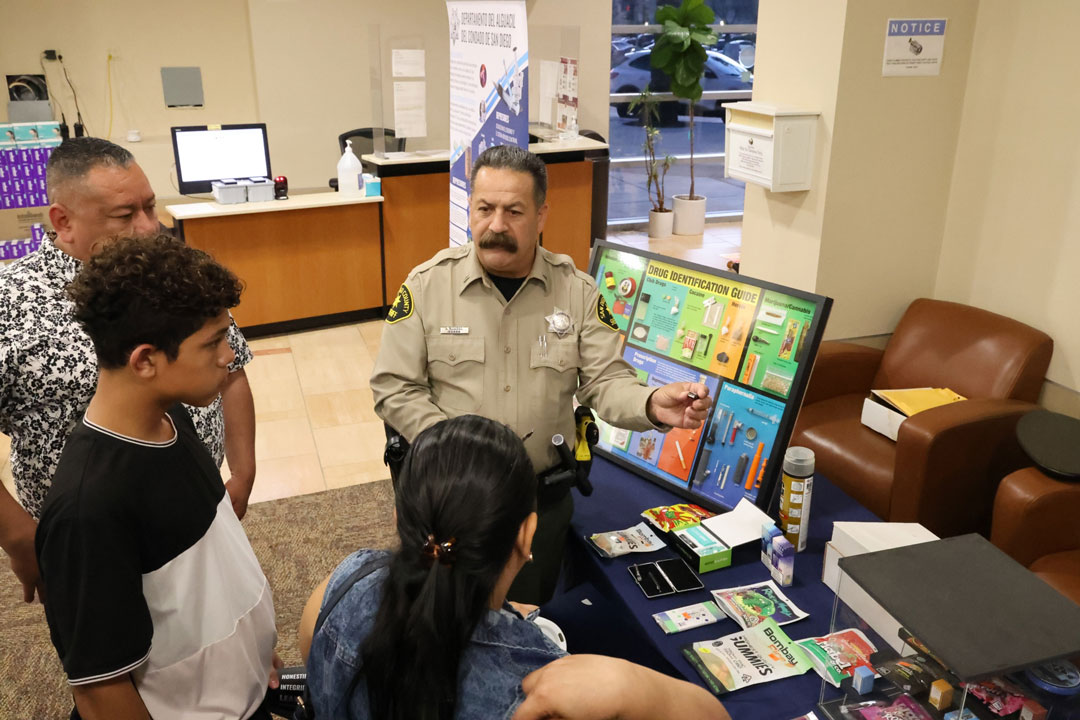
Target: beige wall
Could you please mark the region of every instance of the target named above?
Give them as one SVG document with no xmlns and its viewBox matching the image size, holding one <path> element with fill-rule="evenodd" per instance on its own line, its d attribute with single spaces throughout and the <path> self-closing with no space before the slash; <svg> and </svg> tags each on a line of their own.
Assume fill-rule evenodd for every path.
<svg viewBox="0 0 1080 720">
<path fill-rule="evenodd" d="M 753 99 L 821 111 L 813 188 L 805 193 L 773 193 L 748 185 L 744 226 L 744 266 L 747 273 L 832 296 L 835 302 L 827 331 L 828 337 L 853 337 L 889 333 L 912 298 L 933 294 L 975 19 L 976 0 L 954 0 L 944 3 L 933 0 L 829 0 L 803 5 L 781 0 L 761 0 L 759 19 L 760 44 Z M 942 72 L 938 77 L 887 78 L 880 75 L 886 24 L 889 17 L 947 17 L 949 21 Z"/>
<path fill-rule="evenodd" d="M 448 147 L 449 46 L 445 3 L 440 0 L 399 0 L 383 3 L 372 0 L 192 0 L 181 3 L 136 2 L 132 0 L 101 0 L 97 3 L 44 0 L 37 3 L 3 2 L 3 39 L 0 43 L 0 69 L 5 73 L 39 72 L 38 59 L 42 49 L 57 49 L 64 55 L 91 133 L 104 137 L 109 124 L 105 73 L 107 53 L 113 51 L 113 140 L 132 150 L 160 197 L 177 196 L 169 127 L 176 125 L 251 122 L 267 123 L 273 173 L 289 175 L 291 187 L 323 187 L 336 172 L 338 133 L 374 123 L 370 56 L 372 27 L 377 27 L 384 76 L 389 76 L 392 48 L 425 48 L 427 55 L 428 138 L 409 139 L 409 149 Z M 580 3 L 569 0 L 528 0 L 529 22 L 539 30 L 530 52 L 537 75 L 540 61 L 579 51 L 582 64 L 580 125 L 607 134 L 610 7 L 601 2 Z M 169 109 L 164 106 L 159 67 L 175 65 L 201 66 L 206 104 L 202 109 Z M 73 103 L 55 63 L 49 65 L 49 82 L 74 123 Z M 382 122 L 393 127 L 392 87 L 384 81 Z M 140 129 L 144 141 L 129 145 L 124 138 L 128 129 Z M 6 104 L 2 104 L 0 120 L 6 119 Z"/>
<path fill-rule="evenodd" d="M 816 289 L 821 240 L 835 120 L 835 112 L 847 0 L 823 0 L 813 3 L 792 2 L 779 0 L 759 0 L 758 40 L 754 81 L 753 100 L 819 111 L 811 190 L 805 192 L 771 193 L 756 185 L 746 184 L 741 269 L 745 274 L 809 291 Z"/>
<path fill-rule="evenodd" d="M 935 290 L 937 297 L 975 305 L 1013 317 L 1048 332 L 1056 343 L 1048 377 L 1057 385 L 1046 392 L 1053 398 L 1080 388 L 1080 336 L 1076 311 L 1080 304 L 1080 136 L 1077 131 L 1080 103 L 1076 85 L 1078 67 L 1075 30 L 1080 24 L 1080 3 L 1051 0 L 1024 1 L 1022 10 L 1003 0 L 983 0 L 979 7 L 977 27 Z M 1048 403 L 1066 410 L 1067 399 Z M 1073 413 L 1080 406 L 1073 397 Z"/>
<path fill-rule="evenodd" d="M 56 49 L 62 54 L 78 94 L 84 120 L 92 134 L 105 137 L 110 123 L 105 62 L 110 51 L 116 56 L 112 70 L 113 109 L 112 140 L 132 150 L 159 196 L 177 195 L 169 128 L 174 125 L 249 122 L 257 116 L 246 2 L 212 2 L 208 0 L 188 0 L 183 3 L 151 3 L 132 0 L 105 0 L 93 3 L 44 0 L 33 3 L 3 2 L 0 48 L 0 70 L 4 73 L 40 73 L 39 56 L 44 49 Z M 205 100 L 205 108 L 167 108 L 164 103 L 160 74 L 161 66 L 201 66 Z M 69 124 L 74 124 L 74 102 L 56 63 L 46 63 L 51 91 L 65 109 Z M 129 129 L 140 129 L 144 141 L 130 144 L 123 139 Z M 6 120 L 7 107 L 4 102 L 0 114 Z"/>
</svg>

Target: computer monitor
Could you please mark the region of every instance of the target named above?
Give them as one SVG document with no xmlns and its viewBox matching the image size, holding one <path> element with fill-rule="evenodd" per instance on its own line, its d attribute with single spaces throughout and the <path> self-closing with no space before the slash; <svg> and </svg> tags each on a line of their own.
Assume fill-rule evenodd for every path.
<svg viewBox="0 0 1080 720">
<path fill-rule="evenodd" d="M 173 127 L 171 131 L 179 190 L 184 195 L 210 193 L 212 181 L 229 178 L 270 177 L 271 173 L 266 127 L 264 123 Z"/>
<path fill-rule="evenodd" d="M 620 352 L 646 386 L 658 387 L 671 382 L 700 382 L 707 387 L 714 406 L 707 423 L 695 430 L 676 429 L 669 432 L 621 430 L 597 419 L 601 433 L 596 452 L 699 505 L 715 510 L 729 510 L 744 498 L 764 508 L 770 504 L 781 473 L 782 462 L 832 304 L 831 298 L 619 245 L 597 242 L 592 253 L 591 271 L 614 324 L 622 335 Z"/>
</svg>

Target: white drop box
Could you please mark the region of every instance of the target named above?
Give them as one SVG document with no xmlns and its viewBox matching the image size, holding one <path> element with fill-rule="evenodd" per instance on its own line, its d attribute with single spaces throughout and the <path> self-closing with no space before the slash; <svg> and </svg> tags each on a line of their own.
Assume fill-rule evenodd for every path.
<svg viewBox="0 0 1080 720">
<path fill-rule="evenodd" d="M 762 186 L 771 191 L 778 192 L 802 191 L 810 189 L 817 122 L 820 113 L 776 106 L 759 102 L 750 101 L 726 105 L 725 136 L 725 176 Z"/>
<path fill-rule="evenodd" d="M 839 595 L 841 601 L 895 650 L 902 654 L 909 654 L 913 651 L 899 637 L 900 624 L 874 599 L 838 568 L 839 558 L 937 540 L 936 535 L 917 523 L 849 522 L 834 522 L 833 538 L 826 545 L 823 563 L 822 582 Z"/>
</svg>

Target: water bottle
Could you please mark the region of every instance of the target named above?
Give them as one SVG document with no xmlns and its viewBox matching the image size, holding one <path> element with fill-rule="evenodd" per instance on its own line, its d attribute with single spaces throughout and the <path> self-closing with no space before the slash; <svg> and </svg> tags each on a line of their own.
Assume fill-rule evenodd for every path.
<svg viewBox="0 0 1080 720">
<path fill-rule="evenodd" d="M 356 196 L 363 195 L 362 164 L 352 150 L 352 140 L 346 140 L 347 146 L 337 165 L 338 189 L 342 194 Z"/>
</svg>

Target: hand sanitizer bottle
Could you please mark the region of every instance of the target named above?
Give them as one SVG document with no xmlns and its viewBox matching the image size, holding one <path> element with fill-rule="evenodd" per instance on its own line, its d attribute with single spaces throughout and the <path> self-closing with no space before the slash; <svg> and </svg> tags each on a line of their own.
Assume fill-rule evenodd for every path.
<svg viewBox="0 0 1080 720">
<path fill-rule="evenodd" d="M 356 196 L 363 195 L 362 164 L 352 150 L 352 140 L 346 140 L 347 146 L 337 165 L 338 190 L 341 194 Z"/>
</svg>

